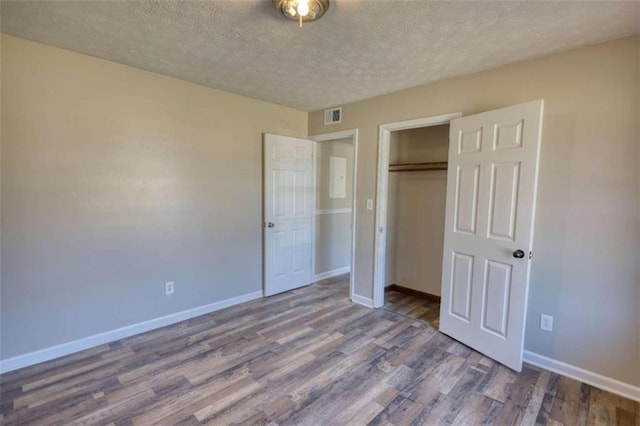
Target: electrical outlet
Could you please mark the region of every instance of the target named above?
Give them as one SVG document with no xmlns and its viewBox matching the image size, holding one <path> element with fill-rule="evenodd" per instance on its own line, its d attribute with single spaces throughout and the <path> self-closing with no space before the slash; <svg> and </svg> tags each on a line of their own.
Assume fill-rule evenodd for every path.
<svg viewBox="0 0 640 426">
<path fill-rule="evenodd" d="M 170 295 L 174 293 L 174 282 L 166 282 L 165 285 L 165 295 Z"/>
<path fill-rule="evenodd" d="M 545 314 L 541 314 L 540 321 L 540 327 L 542 330 L 551 332 L 553 329 L 553 317 L 550 315 Z"/>
</svg>

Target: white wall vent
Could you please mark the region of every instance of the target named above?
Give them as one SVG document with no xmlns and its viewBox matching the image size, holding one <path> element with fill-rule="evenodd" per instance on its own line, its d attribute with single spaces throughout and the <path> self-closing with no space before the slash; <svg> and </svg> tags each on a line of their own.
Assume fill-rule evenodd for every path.
<svg viewBox="0 0 640 426">
<path fill-rule="evenodd" d="M 325 125 L 341 123 L 342 115 L 342 109 L 343 108 L 340 107 L 336 108 L 326 109 L 324 112 L 324 123 Z"/>
</svg>

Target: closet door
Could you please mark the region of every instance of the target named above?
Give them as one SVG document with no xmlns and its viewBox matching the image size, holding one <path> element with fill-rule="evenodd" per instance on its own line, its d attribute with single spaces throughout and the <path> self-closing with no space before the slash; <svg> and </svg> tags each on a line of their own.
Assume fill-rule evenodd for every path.
<svg viewBox="0 0 640 426">
<path fill-rule="evenodd" d="M 534 220 L 538 166 L 542 122 L 543 100 L 451 120 L 450 132 L 449 167 L 447 190 L 440 331 L 517 371 L 521 371 Z"/>
</svg>

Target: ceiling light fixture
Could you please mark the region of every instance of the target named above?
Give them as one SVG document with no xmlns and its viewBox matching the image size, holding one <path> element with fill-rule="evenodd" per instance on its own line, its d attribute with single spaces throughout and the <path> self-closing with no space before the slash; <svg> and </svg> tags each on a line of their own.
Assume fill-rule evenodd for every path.
<svg viewBox="0 0 640 426">
<path fill-rule="evenodd" d="M 322 17 L 329 8 L 329 0 L 273 0 L 273 3 L 276 8 L 282 12 L 285 17 L 298 21 L 301 28 L 303 23 L 311 22 Z"/>
</svg>

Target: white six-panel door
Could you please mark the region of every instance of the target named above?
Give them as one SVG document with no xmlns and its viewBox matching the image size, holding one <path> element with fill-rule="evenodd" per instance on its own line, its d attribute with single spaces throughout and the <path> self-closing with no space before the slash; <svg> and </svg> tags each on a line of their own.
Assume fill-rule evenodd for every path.
<svg viewBox="0 0 640 426">
<path fill-rule="evenodd" d="M 440 331 L 481 352 L 517 371 L 521 371 L 535 207 L 537 175 L 541 134 L 543 102 L 538 101 L 452 120 L 450 127 L 449 173 L 448 171 Z"/>
<path fill-rule="evenodd" d="M 312 226 L 315 191 L 313 177 L 313 141 L 270 134 L 264 134 L 264 291 L 267 296 L 304 286 L 312 282 Z"/>
</svg>

